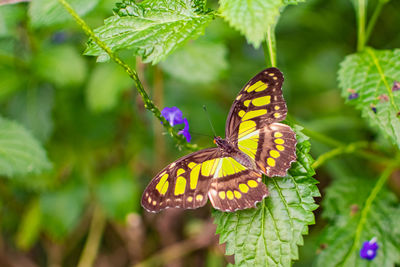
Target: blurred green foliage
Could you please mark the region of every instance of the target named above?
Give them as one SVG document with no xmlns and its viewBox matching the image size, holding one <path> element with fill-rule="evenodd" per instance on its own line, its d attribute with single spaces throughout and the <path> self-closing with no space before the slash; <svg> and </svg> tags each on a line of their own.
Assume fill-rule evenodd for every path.
<svg viewBox="0 0 400 267">
<path fill-rule="evenodd" d="M 305 126 L 303 133 L 310 136 L 312 157 L 317 158 L 334 148 L 362 141 L 367 144 L 325 161 L 318 167 L 316 176 L 322 195 L 322 207 L 316 211 L 316 225 L 310 228 L 310 235 L 306 236 L 295 266 L 304 266 L 340 263 L 346 266 L 393 266 L 400 263 L 399 233 L 395 228 L 399 212 L 400 179 L 398 173 L 399 144 L 398 91 L 389 93 L 394 80 L 400 81 L 398 51 L 400 44 L 399 1 L 368 0 L 367 23 L 378 8 L 383 7 L 366 45 L 372 47 L 357 53 L 357 1 L 337 0 L 280 1 L 276 0 L 255 1 L 251 7 L 243 7 L 241 1 L 171 1 L 170 6 L 164 1 L 150 0 L 134 3 L 106 0 L 70 1 L 71 6 L 121 58 L 137 71 L 146 90 L 159 107 L 178 106 L 188 119 L 194 142 L 205 148 L 212 145 L 212 133 L 202 106 L 206 105 L 218 135 L 223 136 L 226 116 L 238 91 L 253 75 L 266 67 L 265 41 L 265 31 L 275 28 L 277 65 L 285 76 L 283 91 L 289 110 L 289 119 Z M 147 258 L 155 259 L 163 265 L 174 264 L 173 260 L 163 263 L 163 254 L 158 252 L 162 247 L 167 254 L 172 244 L 180 244 L 183 254 L 178 264 L 200 266 L 220 266 L 232 261 L 210 236 L 207 242 L 196 239 L 206 227 L 210 214 L 210 205 L 195 211 L 168 211 L 155 216 L 147 214 L 139 206 L 141 193 L 152 177 L 166 164 L 187 153 L 176 148 L 174 140 L 165 135 L 158 122 L 147 112 L 128 75 L 115 62 L 95 63 L 96 59 L 81 54 L 97 55 L 100 62 L 109 58 L 93 41 L 89 40 L 57 0 L 35 0 L 27 3 L 0 5 L 0 263 L 18 267 L 21 259 L 37 266 L 76 266 L 88 259 L 96 266 L 130 266 Z M 377 236 L 380 248 L 376 261 L 367 262 L 358 257 L 359 242 L 368 240 Z M 383 62 L 382 72 L 368 56 L 368 51 L 376 52 L 378 62 Z M 383 185 L 369 206 L 365 202 L 379 186 L 378 180 Z M 349 89 L 356 91 L 360 97 L 349 101 Z M 304 235 L 311 220 L 306 220 L 305 228 L 297 231 Z M 304 193 L 306 197 L 316 196 L 315 189 Z M 199 221 L 202 230 L 189 231 Z M 383 94 L 388 94 L 389 102 L 378 98 Z M 189 244 L 201 244 L 188 252 Z M 371 102 L 378 108 L 376 115 L 371 108 Z M 95 255 L 84 248 L 97 248 Z M 143 32 L 138 25 L 150 28 Z M 360 223 L 364 211 L 366 222 Z M 388 164 L 393 172 L 387 175 Z M 362 75 L 369 78 L 363 84 Z M 239 231 L 238 236 L 247 234 Z"/>
</svg>

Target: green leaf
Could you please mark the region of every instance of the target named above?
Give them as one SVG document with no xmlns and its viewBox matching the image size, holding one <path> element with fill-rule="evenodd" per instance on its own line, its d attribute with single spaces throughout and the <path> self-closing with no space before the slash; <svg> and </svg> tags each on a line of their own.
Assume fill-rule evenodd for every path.
<svg viewBox="0 0 400 267">
<path fill-rule="evenodd" d="M 59 46 L 51 46 L 43 48 L 35 57 L 33 66 L 38 76 L 46 81 L 50 82 L 59 87 L 77 87 L 83 83 L 87 74 L 87 67 L 85 61 L 76 49 L 71 46 L 65 45 Z"/>
<path fill-rule="evenodd" d="M 91 75 L 88 85 L 86 89 L 86 100 L 87 104 L 92 111 L 100 112 L 109 110 L 115 107 L 118 103 L 119 98 L 121 93 L 132 87 L 133 85 L 132 81 L 123 69 L 119 66 L 113 63 L 104 63 L 96 66 Z"/>
<path fill-rule="evenodd" d="M 49 138 L 53 128 L 52 116 L 51 112 L 53 107 L 53 89 L 45 86 L 38 88 L 33 88 L 21 91 L 13 97 L 9 103 L 8 110 L 10 116 L 32 132 L 34 136 L 40 140 L 43 144 Z"/>
<path fill-rule="evenodd" d="M 55 24 L 59 24 L 72 19 L 71 15 L 69 14 L 57 0 L 35 0 L 30 3 L 29 8 L 29 12 L 30 20 L 32 27 L 36 28 Z M 68 0 L 68 2 L 77 13 L 81 16 L 85 15 L 94 8 L 98 4 L 99 0 L 87 0 L 83 1 L 79 0 Z"/>
<path fill-rule="evenodd" d="M 316 260 L 316 266 L 322 266 L 327 267 L 334 266 L 393 266 L 400 263 L 400 230 L 398 226 L 400 219 L 400 207 L 395 195 L 384 188 L 377 196 L 372 203 L 366 218 L 365 224 L 361 234 L 361 238 L 356 250 L 352 251 L 351 249 L 355 241 L 355 235 L 360 223 L 361 212 L 365 206 L 365 202 L 374 187 L 375 181 L 370 179 L 350 177 L 343 177 L 343 179 L 335 180 L 331 186 L 327 189 L 325 198 L 322 205 L 324 208 L 323 216 L 329 220 L 330 226 L 326 229 L 321 242 L 326 247 L 318 256 Z M 371 239 L 376 236 L 379 247 L 376 258 L 368 265 L 368 261 L 360 258 L 359 253 L 362 243 Z"/>
<path fill-rule="evenodd" d="M 96 194 L 102 208 L 109 217 L 120 221 L 124 221 L 129 213 L 135 212 L 139 209 L 140 197 L 139 186 L 135 184 L 135 181 L 130 170 L 126 168 L 118 168 L 109 170 L 99 182 L 96 187 Z"/>
<path fill-rule="evenodd" d="M 40 196 L 40 206 L 43 214 L 42 221 L 43 228 L 54 240 L 60 240 L 69 234 L 77 225 L 80 220 L 85 207 L 85 204 L 88 197 L 88 190 L 86 186 L 77 182 L 71 182 L 68 184 L 63 186 L 56 191 L 44 193 Z"/>
<path fill-rule="evenodd" d="M 294 127 L 297 134 L 297 162 L 293 163 L 286 177 L 266 178 L 266 183 L 271 194 L 259 204 L 257 208 L 238 211 L 234 213 L 213 212 L 217 226 L 217 231 L 220 235 L 220 242 L 226 242 L 226 254 L 235 254 L 235 265 L 240 266 L 290 266 L 292 261 L 298 258 L 298 245 L 304 244 L 302 235 L 308 233 L 308 225 L 315 222 L 313 212 L 317 207 L 313 198 L 320 195 L 316 185 L 317 181 L 311 177 L 315 174 L 311 166 L 313 160 L 309 154 L 310 144 L 307 137 L 300 132 L 300 127 Z"/>
<path fill-rule="evenodd" d="M 39 236 L 41 223 L 41 212 L 39 203 L 36 199 L 31 202 L 27 207 L 23 215 L 21 223 L 20 223 L 16 238 L 16 243 L 19 248 L 23 250 L 29 250 L 37 240 Z"/>
<path fill-rule="evenodd" d="M 18 28 L 20 21 L 24 20 L 26 11 L 24 9 L 21 5 L 5 5 L 0 7 L 0 37 L 16 37 L 18 33 Z"/>
<path fill-rule="evenodd" d="M 146 0 L 139 3 L 127 1 L 117 4 L 116 15 L 105 20 L 105 25 L 95 30 L 96 35 L 109 47 L 114 51 L 125 49 L 129 49 L 133 50 L 134 54 L 142 57 L 144 62 L 152 62 L 154 65 L 187 41 L 195 38 L 204 33 L 204 29 L 210 22 L 214 16 L 205 10 L 203 5 L 189 0 L 181 1 L 170 1 Z M 103 61 L 108 59 L 107 54 L 91 39 L 85 52 L 86 55 L 100 56 L 98 60 Z"/>
<path fill-rule="evenodd" d="M 347 56 L 340 66 L 338 74 L 339 85 L 342 90 L 342 96 L 346 98 L 346 103 L 354 106 L 361 111 L 363 117 L 366 118 L 373 128 L 378 130 L 382 133 L 400 148 L 400 118 L 398 115 L 400 104 L 400 91 L 392 91 L 393 81 L 400 81 L 400 49 L 392 50 L 384 50 L 380 51 L 367 48 L 365 51 Z M 354 99 L 349 99 L 350 93 L 357 93 L 358 97 Z M 376 107 L 376 114 L 371 108 Z"/>
<path fill-rule="evenodd" d="M 228 21 L 230 25 L 246 37 L 247 41 L 252 44 L 257 48 L 265 38 L 268 28 L 276 23 L 280 14 L 280 10 L 285 4 L 280 0 L 255 0 L 251 1 L 233 0 L 219 0 L 220 6 L 219 11 L 226 21 Z"/>
<path fill-rule="evenodd" d="M 11 95 L 15 92 L 24 87 L 26 77 L 21 77 L 20 73 L 17 72 L 16 69 L 11 68 L 7 66 L 0 66 L 0 100 L 3 101 L 5 100 Z"/>
<path fill-rule="evenodd" d="M 219 79 L 222 72 L 227 69 L 228 63 L 226 59 L 227 51 L 226 47 L 221 43 L 216 43 L 205 41 L 200 42 L 196 41 L 197 42 L 190 43 L 180 48 L 163 62 L 161 64 L 162 69 L 175 78 L 188 83 L 192 83 L 196 84 L 201 83 L 209 83 Z"/>
<path fill-rule="evenodd" d="M 305 0 L 283 0 L 283 3 L 286 5 L 297 5 L 299 3 L 307 1 Z"/>
<path fill-rule="evenodd" d="M 45 151 L 35 138 L 24 128 L 20 125 L 12 121 L 10 121 L 0 117 L 0 175 L 12 176 L 16 175 L 37 174 L 51 167 L 51 164 L 46 155 Z"/>
</svg>

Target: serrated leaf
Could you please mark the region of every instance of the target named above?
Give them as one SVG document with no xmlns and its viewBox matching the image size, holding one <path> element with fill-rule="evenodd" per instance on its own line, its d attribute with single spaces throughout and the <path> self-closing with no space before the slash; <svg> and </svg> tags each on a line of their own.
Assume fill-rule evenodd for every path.
<svg viewBox="0 0 400 267">
<path fill-rule="evenodd" d="M 74 182 L 71 182 L 55 191 L 44 193 L 40 196 L 40 206 L 43 215 L 42 222 L 43 229 L 55 240 L 60 240 L 69 234 L 77 225 L 81 218 L 88 195 L 88 190 L 86 186 L 82 184 Z"/>
<path fill-rule="evenodd" d="M 72 17 L 57 0 L 35 0 L 30 3 L 29 8 L 29 14 L 31 25 L 35 28 L 57 24 L 70 20 L 72 20 Z M 99 0 L 87 0 L 83 1 L 79 0 L 68 0 L 68 2 L 77 13 L 81 16 L 85 15 L 90 11 L 98 4 Z"/>
<path fill-rule="evenodd" d="M 24 128 L 20 125 L 14 122 L 0 117 L 0 175 L 10 176 L 32 174 L 37 174 L 51 167 L 51 164 L 48 159 L 45 151 L 36 139 Z"/>
<path fill-rule="evenodd" d="M 230 25 L 246 37 L 247 41 L 252 44 L 257 48 L 265 38 L 268 28 L 276 23 L 281 9 L 284 5 L 281 0 L 256 0 L 252 1 L 232 0 L 219 0 L 220 6 L 219 10 L 224 19 L 229 22 Z"/>
<path fill-rule="evenodd" d="M 400 148 L 400 117 L 398 113 L 400 110 L 400 91 L 392 91 L 392 86 L 394 81 L 400 81 L 400 50 L 398 49 L 392 51 L 388 50 L 374 50 L 368 47 L 365 51 L 347 56 L 340 66 L 338 74 L 339 85 L 342 90 L 342 96 L 346 98 L 346 103 L 353 105 L 362 112 L 362 116 L 370 123 L 372 127 L 380 131 L 396 145 Z M 376 113 L 372 110 L 376 107 Z"/>
<path fill-rule="evenodd" d="M 266 183 L 271 194 L 260 203 L 257 208 L 244 210 L 233 213 L 213 212 L 217 226 L 217 231 L 220 235 L 220 243 L 226 242 L 226 254 L 235 254 L 235 265 L 240 266 L 290 266 L 292 261 L 298 258 L 298 246 L 303 244 L 303 234 L 307 234 L 308 230 L 307 226 L 314 223 L 314 216 L 312 211 L 318 208 L 313 198 L 320 195 L 316 185 L 317 181 L 312 176 L 314 172 L 311 166 L 313 160 L 309 154 L 310 144 L 307 137 L 300 132 L 300 128 L 296 126 L 297 140 L 297 162 L 293 163 L 287 177 L 266 178 Z"/>
<path fill-rule="evenodd" d="M 99 182 L 96 187 L 96 195 L 103 210 L 111 218 L 120 221 L 124 221 L 129 213 L 138 211 L 140 201 L 140 196 L 139 187 L 136 185 L 131 172 L 126 168 L 117 168 L 109 171 L 104 176 Z"/>
<path fill-rule="evenodd" d="M 33 67 L 39 77 L 46 81 L 50 82 L 59 87 L 76 87 L 82 84 L 86 78 L 87 70 L 87 66 L 85 61 L 76 49 L 68 45 L 62 45 L 58 46 L 51 46 L 43 48 L 36 56 L 33 61 Z"/>
<path fill-rule="evenodd" d="M 180 48 L 163 62 L 161 64 L 162 69 L 175 78 L 188 83 L 192 83 L 196 84 L 201 83 L 209 83 L 218 79 L 223 71 L 227 69 L 228 65 L 226 58 L 227 50 L 225 46 L 221 43 L 214 43 L 206 41 L 196 41 Z"/>
<path fill-rule="evenodd" d="M 116 15 L 105 20 L 105 25 L 95 30 L 96 35 L 109 47 L 114 51 L 125 49 L 129 49 L 133 50 L 134 54 L 142 57 L 144 62 L 152 62 L 154 65 L 187 41 L 195 38 L 204 33 L 204 28 L 213 20 L 213 15 L 205 10 L 203 5 L 199 5 L 199 2 L 190 0 L 180 1 L 170 1 L 146 0 L 139 3 L 127 1 L 117 4 Z M 102 61 L 108 59 L 107 54 L 91 39 L 85 52 L 86 55 L 98 56 Z"/>
<path fill-rule="evenodd" d="M 123 91 L 130 89 L 133 85 L 132 81 L 129 77 L 124 70 L 117 65 L 112 63 L 103 63 L 96 66 L 92 73 L 86 89 L 86 102 L 89 107 L 93 111 L 98 112 L 105 111 L 109 110 L 115 107 L 118 103 L 118 99 Z"/>
<path fill-rule="evenodd" d="M 352 252 L 351 249 L 355 241 L 355 234 L 360 223 L 361 211 L 364 207 L 365 201 L 371 192 L 375 182 L 374 180 L 351 177 L 344 177 L 335 181 L 327 190 L 323 204 L 324 210 L 323 216 L 330 221 L 330 225 L 325 231 L 324 237 L 321 241 L 326 248 L 319 254 L 316 260 L 316 266 L 322 266 L 326 267 L 335 266 L 393 266 L 397 263 L 400 263 L 400 230 L 397 226 L 400 219 L 400 208 L 395 195 L 384 188 L 377 196 L 372 203 L 366 218 L 365 224 L 361 233 L 360 243 L 355 245 L 359 248 Z M 368 261 L 359 257 L 359 250 L 363 242 L 371 240 L 375 236 L 379 247 L 376 257 L 372 261 Z"/>
<path fill-rule="evenodd" d="M 41 212 L 39 203 L 36 198 L 28 205 L 24 213 L 21 221 L 19 227 L 16 237 L 16 243 L 19 248 L 23 250 L 27 250 L 31 248 L 33 244 L 37 241 L 40 232 L 41 218 Z"/>
</svg>

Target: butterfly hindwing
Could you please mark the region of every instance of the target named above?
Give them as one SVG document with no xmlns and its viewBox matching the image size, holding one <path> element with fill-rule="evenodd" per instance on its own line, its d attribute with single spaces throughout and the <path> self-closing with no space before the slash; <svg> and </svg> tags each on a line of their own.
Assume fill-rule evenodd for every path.
<svg viewBox="0 0 400 267">
<path fill-rule="evenodd" d="M 243 171 L 230 176 L 212 179 L 209 191 L 209 197 L 214 208 L 224 211 L 232 212 L 237 210 L 255 207 L 256 203 L 262 201 L 268 194 L 267 188 L 261 178 L 261 174 L 252 170 L 247 169 Z"/>
<path fill-rule="evenodd" d="M 238 148 L 252 158 L 256 163 L 259 169 L 269 177 L 278 176 L 285 176 L 292 162 L 296 160 L 296 145 L 297 141 L 295 137 L 295 134 L 289 126 L 279 123 L 272 123 L 254 131 L 241 138 L 239 138 L 237 144 Z"/>
</svg>

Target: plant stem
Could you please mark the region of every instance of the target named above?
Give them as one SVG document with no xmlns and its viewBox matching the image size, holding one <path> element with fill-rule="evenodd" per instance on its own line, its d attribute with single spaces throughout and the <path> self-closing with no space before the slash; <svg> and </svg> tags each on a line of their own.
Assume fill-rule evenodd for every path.
<svg viewBox="0 0 400 267">
<path fill-rule="evenodd" d="M 341 154 L 346 154 L 353 153 L 363 158 L 377 162 L 382 162 L 389 163 L 393 162 L 393 160 L 377 153 L 366 150 L 368 146 L 368 142 L 358 142 L 347 144 L 345 144 L 332 138 L 325 135 L 308 129 L 303 127 L 302 132 L 313 139 L 330 146 L 334 147 L 336 148 L 321 155 L 320 155 L 318 159 L 314 162 L 313 167 L 316 168 L 320 167 L 321 165 L 329 159 Z"/>
<path fill-rule="evenodd" d="M 358 0 L 356 8 L 357 16 L 358 32 L 357 49 L 358 53 L 364 49 L 366 40 L 365 32 L 366 12 L 366 0 Z"/>
<path fill-rule="evenodd" d="M 105 216 L 97 204 L 94 209 L 90 227 L 88 236 L 81 256 L 79 260 L 78 267 L 88 267 L 93 266 L 94 261 L 96 258 L 97 253 L 106 222 Z"/>
<path fill-rule="evenodd" d="M 377 5 L 372 16 L 371 17 L 368 23 L 367 28 L 365 35 L 365 39 L 364 42 L 367 43 L 373 29 L 380 14 L 383 7 L 388 1 L 384 0 L 379 0 Z"/>
<path fill-rule="evenodd" d="M 270 25 L 267 30 L 266 38 L 266 42 L 264 44 L 263 42 L 264 57 L 265 55 L 266 65 L 269 67 L 276 67 L 276 44 L 275 29 L 275 25 Z"/>
<path fill-rule="evenodd" d="M 398 164 L 399 162 L 394 162 L 387 167 L 381 175 L 378 180 L 368 197 L 362 210 L 360 219 L 357 225 L 354 241 L 351 248 L 345 258 L 342 264 L 346 263 L 347 259 L 359 248 L 362 232 L 366 223 L 368 214 L 371 208 L 373 202 L 391 174 L 396 168 L 396 163 Z"/>
<path fill-rule="evenodd" d="M 149 97 L 144 89 L 142 84 L 135 70 L 131 68 L 124 62 L 103 42 L 99 39 L 85 22 L 74 10 L 69 4 L 66 0 L 58 0 L 76 21 L 77 23 L 88 36 L 101 48 L 110 56 L 110 58 L 123 68 L 124 68 L 127 73 L 133 80 L 137 89 L 143 100 L 145 108 L 153 113 L 153 114 L 163 125 L 172 138 L 173 138 L 178 145 L 183 146 L 191 150 L 197 150 L 197 144 L 188 144 L 183 136 L 178 134 L 172 126 L 167 122 L 165 118 L 161 116 L 161 112 Z"/>
</svg>

